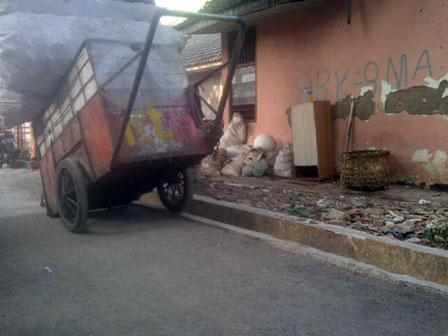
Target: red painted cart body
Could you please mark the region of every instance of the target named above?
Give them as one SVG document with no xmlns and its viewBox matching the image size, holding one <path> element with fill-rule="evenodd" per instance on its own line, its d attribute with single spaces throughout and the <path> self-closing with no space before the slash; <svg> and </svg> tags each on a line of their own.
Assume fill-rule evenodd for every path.
<svg viewBox="0 0 448 336">
<path fill-rule="evenodd" d="M 33 124 L 37 147 L 40 158 L 41 177 L 48 215 L 67 212 L 74 213 L 75 223 L 79 218 L 79 209 L 83 207 L 90 209 L 104 208 L 127 204 L 156 187 L 160 190 L 162 181 L 176 196 L 177 189 L 170 189 L 175 180 L 185 188 L 185 181 L 177 177 L 212 151 L 219 137 L 220 124 L 237 58 L 241 48 L 245 25 L 239 18 L 200 14 L 191 14 L 169 11 L 162 9 L 155 14 L 144 46 L 131 43 L 102 40 L 89 40 L 84 43 L 60 85 L 50 106 Z M 180 55 L 176 45 L 153 42 L 159 17 L 167 14 L 181 16 L 191 15 L 240 23 L 240 35 L 231 60 L 227 65 L 228 69 L 215 123 L 206 127 L 202 124 L 201 97 L 198 92 L 199 81 L 194 85 L 188 84 L 183 60 L 179 61 Z M 62 199 L 75 203 L 72 209 L 69 203 L 61 206 Z M 67 192 L 74 193 L 70 198 Z M 156 49 L 149 55 L 151 48 Z M 85 200 L 86 206 L 79 199 Z"/>
</svg>

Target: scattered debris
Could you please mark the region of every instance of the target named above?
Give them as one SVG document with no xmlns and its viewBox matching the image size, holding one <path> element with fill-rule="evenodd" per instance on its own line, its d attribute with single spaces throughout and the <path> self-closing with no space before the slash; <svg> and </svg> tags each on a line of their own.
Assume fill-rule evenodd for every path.
<svg viewBox="0 0 448 336">
<path fill-rule="evenodd" d="M 341 221 L 345 220 L 348 216 L 345 212 L 337 210 L 338 209 L 330 209 L 328 212 L 328 217 L 333 220 Z"/>
<path fill-rule="evenodd" d="M 247 188 L 245 187 L 252 189 L 257 188 L 254 186 L 246 184 L 232 183 L 224 183 L 227 185 L 232 187 L 243 188 Z"/>
<path fill-rule="evenodd" d="M 432 192 L 418 189 L 411 190 L 398 186 L 394 186 L 396 198 L 390 198 L 387 191 L 367 192 L 347 190 L 342 194 L 336 183 L 305 185 L 292 184 L 285 180 L 277 179 L 274 182 L 267 178 L 261 179 L 245 178 L 243 183 L 237 183 L 222 181 L 218 178 L 204 178 L 196 184 L 196 193 L 223 200 L 306 218 L 320 220 L 330 224 L 338 225 L 366 232 L 376 236 L 386 236 L 392 239 L 404 240 L 415 243 L 437 247 L 448 248 L 448 195 L 443 193 L 436 199 Z M 415 192 L 423 197 L 415 197 L 411 200 L 405 197 Z M 424 205 L 420 204 L 419 199 L 429 200 Z M 250 170 L 252 166 L 245 166 L 243 170 Z"/>
<path fill-rule="evenodd" d="M 431 223 L 428 223 L 424 232 L 424 237 L 429 240 L 429 241 L 439 245 L 444 248 L 448 249 L 448 219 L 446 216 L 445 218 Z"/>
<path fill-rule="evenodd" d="M 404 216 L 397 216 L 395 217 L 394 217 L 392 221 L 393 221 L 394 224 L 396 224 L 404 222 L 405 220 Z"/>
<path fill-rule="evenodd" d="M 416 209 L 416 214 L 420 215 L 424 215 L 424 216 L 428 215 L 428 212 L 422 209 Z"/>
<path fill-rule="evenodd" d="M 395 224 L 393 222 L 387 221 L 386 220 L 384 227 L 382 229 L 383 232 L 385 233 L 393 231 L 395 227 Z"/>
</svg>

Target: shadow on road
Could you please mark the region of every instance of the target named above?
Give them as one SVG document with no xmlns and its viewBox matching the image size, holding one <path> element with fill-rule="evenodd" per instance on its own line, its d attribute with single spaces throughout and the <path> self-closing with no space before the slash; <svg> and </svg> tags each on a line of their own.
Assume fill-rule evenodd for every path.
<svg viewBox="0 0 448 336">
<path fill-rule="evenodd" d="M 162 209 L 144 207 L 136 205 L 129 205 L 131 206 L 115 208 L 110 210 L 102 210 L 91 212 L 89 213 L 87 229 L 83 234 L 94 235 L 116 235 L 149 231 L 158 228 L 170 226 L 179 225 L 179 222 L 175 222 L 178 216 L 169 213 Z"/>
</svg>

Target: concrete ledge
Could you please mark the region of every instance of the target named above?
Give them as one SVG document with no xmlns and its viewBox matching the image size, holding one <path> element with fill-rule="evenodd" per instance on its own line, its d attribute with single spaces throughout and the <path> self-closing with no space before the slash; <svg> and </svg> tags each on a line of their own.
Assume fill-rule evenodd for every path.
<svg viewBox="0 0 448 336">
<path fill-rule="evenodd" d="M 448 251 L 418 245 L 389 239 L 384 237 L 378 237 L 362 232 L 313 220 L 302 219 L 295 217 L 255 208 L 217 200 L 207 197 L 195 195 L 192 203 L 186 211 L 187 213 L 270 235 L 280 239 L 292 241 L 334 254 L 372 265 L 384 270 L 395 273 L 408 275 L 419 279 L 448 285 Z"/>
</svg>

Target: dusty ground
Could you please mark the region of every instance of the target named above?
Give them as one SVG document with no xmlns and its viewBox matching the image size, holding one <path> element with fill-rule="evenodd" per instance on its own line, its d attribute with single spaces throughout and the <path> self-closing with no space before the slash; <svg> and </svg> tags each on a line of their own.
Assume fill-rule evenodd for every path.
<svg viewBox="0 0 448 336">
<path fill-rule="evenodd" d="M 40 178 L 39 172 L 35 170 L 31 171 L 27 169 L 8 169 L 5 164 L 0 171 L 0 200 L 1 204 L 0 209 L 0 218 L 20 214 L 28 214 L 42 211 L 41 207 L 39 206 L 41 189 Z"/>
<path fill-rule="evenodd" d="M 246 236 L 185 220 L 159 210 L 135 207 L 92 213 L 89 219 L 89 231 L 81 235 L 69 233 L 58 218 L 48 218 L 39 206 L 39 184 L 36 174 L 25 171 L 4 170 L 0 175 L 0 335 L 203 335 L 445 335 L 448 327 L 448 302 L 445 297 L 422 289 L 376 279 L 327 264 L 312 257 L 289 252 Z M 49 267 L 53 272 L 45 272 L 44 267 Z"/>
<path fill-rule="evenodd" d="M 385 235 L 391 238 L 438 247 L 447 247 L 442 244 L 438 244 L 425 238 L 423 233 L 428 224 L 440 225 L 448 216 L 448 192 L 427 190 L 416 187 L 393 185 L 384 190 L 369 192 L 358 191 L 340 187 L 336 182 L 319 183 L 294 180 L 263 178 L 206 178 L 198 176 L 195 193 L 218 199 L 275 211 L 324 221 L 328 223 L 347 227 L 368 232 L 375 235 Z"/>
</svg>

